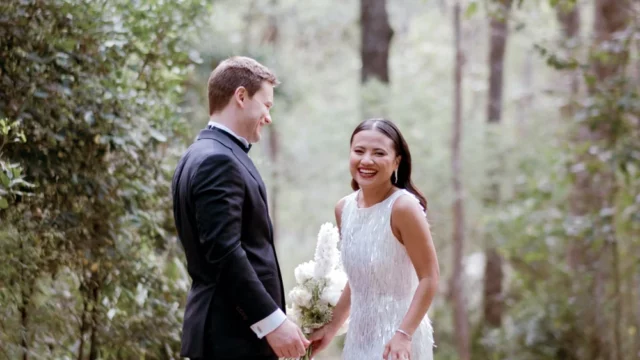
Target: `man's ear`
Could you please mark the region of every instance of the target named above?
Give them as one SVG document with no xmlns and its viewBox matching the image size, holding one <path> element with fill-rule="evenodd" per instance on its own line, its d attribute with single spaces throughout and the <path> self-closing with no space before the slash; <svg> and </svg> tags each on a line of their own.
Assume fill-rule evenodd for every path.
<svg viewBox="0 0 640 360">
<path fill-rule="evenodd" d="M 243 107 L 244 107 L 244 103 L 248 96 L 248 93 L 245 87 L 241 86 L 240 86 L 235 90 L 234 95 L 234 100 L 238 106 Z"/>
</svg>

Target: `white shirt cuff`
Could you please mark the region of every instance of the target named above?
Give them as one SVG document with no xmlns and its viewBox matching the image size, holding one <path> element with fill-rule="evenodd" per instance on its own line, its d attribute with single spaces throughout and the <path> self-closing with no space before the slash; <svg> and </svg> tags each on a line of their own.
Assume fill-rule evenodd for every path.
<svg viewBox="0 0 640 360">
<path fill-rule="evenodd" d="M 260 339 L 267 335 L 273 331 L 281 325 L 287 318 L 283 311 L 280 309 L 278 309 L 262 320 L 252 325 L 251 328 L 256 334 Z"/>
</svg>

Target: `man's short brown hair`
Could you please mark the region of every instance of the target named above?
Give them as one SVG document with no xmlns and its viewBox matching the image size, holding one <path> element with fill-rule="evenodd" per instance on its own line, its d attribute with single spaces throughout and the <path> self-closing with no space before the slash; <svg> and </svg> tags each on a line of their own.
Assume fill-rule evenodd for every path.
<svg viewBox="0 0 640 360">
<path fill-rule="evenodd" d="M 227 59 L 221 62 L 212 72 L 208 81 L 208 89 L 209 115 L 221 110 L 226 106 L 237 88 L 241 86 L 246 87 L 249 96 L 253 96 L 260 88 L 263 82 L 267 81 L 274 86 L 278 86 L 279 82 L 273 72 L 266 67 L 255 60 L 247 57 L 236 56 Z"/>
</svg>

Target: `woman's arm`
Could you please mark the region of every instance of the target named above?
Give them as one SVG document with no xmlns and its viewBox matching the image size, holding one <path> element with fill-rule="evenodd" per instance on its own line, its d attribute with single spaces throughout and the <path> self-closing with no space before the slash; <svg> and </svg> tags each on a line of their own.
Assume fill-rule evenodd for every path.
<svg viewBox="0 0 640 360">
<path fill-rule="evenodd" d="M 409 308 L 400 326 L 400 330 L 412 335 L 415 331 L 426 314 L 432 302 L 438 287 L 439 275 L 439 266 L 436 251 L 431 237 L 430 228 L 425 215 L 419 203 L 409 196 L 402 196 L 396 200 L 392 209 L 392 229 L 397 238 L 403 243 L 415 269 L 419 283 Z"/>
<path fill-rule="evenodd" d="M 327 326 L 331 327 L 331 330 L 334 336 L 342 326 L 349 316 L 351 303 L 350 288 L 348 281 L 345 286 L 338 302 L 334 308 L 331 322 Z"/>
</svg>

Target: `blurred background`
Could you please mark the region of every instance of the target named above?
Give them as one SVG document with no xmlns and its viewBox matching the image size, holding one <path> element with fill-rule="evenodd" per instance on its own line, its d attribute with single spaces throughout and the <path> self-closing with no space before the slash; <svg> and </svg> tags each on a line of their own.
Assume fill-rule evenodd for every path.
<svg viewBox="0 0 640 360">
<path fill-rule="evenodd" d="M 0 359 L 179 359 L 182 310 L 190 283 L 173 223 L 169 185 L 177 159 L 208 121 L 206 93 L 207 76 L 220 61 L 232 55 L 249 55 L 275 70 L 282 83 L 276 90 L 273 121 L 250 154 L 266 181 L 286 291 L 293 287 L 295 265 L 312 258 L 320 224 L 334 221 L 334 204 L 351 191 L 348 159 L 350 134 L 359 122 L 370 117 L 387 117 L 398 124 L 413 151 L 413 179 L 425 194 L 441 271 L 440 290 L 428 313 L 435 327 L 436 359 L 571 359 L 616 360 L 640 358 L 640 3 L 634 0 L 356 0 L 303 2 L 291 0 L 45 0 L 10 0 L 0 2 Z M 317 359 L 338 359 L 344 338 L 339 338 Z"/>
</svg>

